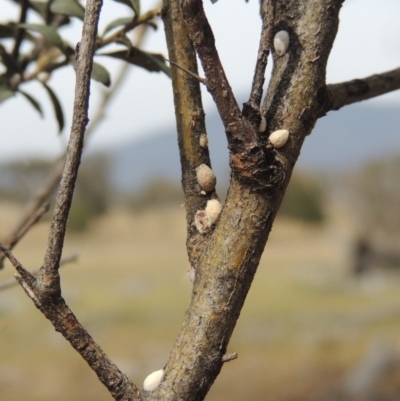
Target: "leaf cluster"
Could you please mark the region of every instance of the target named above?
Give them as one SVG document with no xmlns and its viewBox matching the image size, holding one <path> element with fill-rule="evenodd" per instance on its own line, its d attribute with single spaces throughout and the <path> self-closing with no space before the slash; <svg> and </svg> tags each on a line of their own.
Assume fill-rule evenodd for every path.
<svg viewBox="0 0 400 401">
<path fill-rule="evenodd" d="M 60 34 L 60 28 L 70 24 L 75 19 L 83 21 L 85 14 L 85 7 L 77 0 L 50 0 L 44 1 L 23 0 L 19 1 L 9 0 L 18 4 L 20 11 L 19 19 L 12 21 L 0 21 L 0 103 L 12 98 L 17 94 L 21 94 L 43 118 L 43 108 L 39 102 L 34 96 L 23 89 L 24 84 L 31 81 L 38 81 L 43 87 L 53 105 L 55 117 L 58 123 L 60 133 L 64 127 L 64 114 L 58 97 L 48 82 L 54 72 L 60 68 L 67 67 L 74 68 L 76 57 L 76 47 Z M 169 69 L 162 55 L 150 53 L 136 48 L 126 34 L 144 23 L 158 29 L 155 20 L 160 14 L 160 9 L 151 10 L 145 14 L 141 14 L 140 0 L 114 0 L 126 5 L 131 11 L 131 16 L 117 19 L 109 23 L 101 34 L 97 38 L 96 55 L 120 59 L 130 64 L 142 67 L 151 72 L 163 72 L 169 76 Z M 109 72 L 101 63 L 93 62 L 92 78 L 107 87 L 111 86 L 111 77 Z M 100 51 L 110 44 L 118 44 L 125 49 L 114 51 Z M 40 23 L 30 23 L 33 16 L 40 19 Z"/>
</svg>

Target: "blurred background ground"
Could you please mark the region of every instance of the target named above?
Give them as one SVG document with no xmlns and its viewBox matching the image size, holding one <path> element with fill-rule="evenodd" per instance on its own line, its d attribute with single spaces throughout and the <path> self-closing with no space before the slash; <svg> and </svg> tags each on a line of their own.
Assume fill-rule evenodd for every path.
<svg viewBox="0 0 400 401">
<path fill-rule="evenodd" d="M 388 199 L 383 187 L 384 178 L 390 173 L 373 163 L 351 175 L 321 178 L 304 173 L 295 175 L 279 217 L 275 223 L 257 274 L 229 346 L 229 352 L 238 352 L 238 359 L 226 364 L 207 398 L 213 401 L 260 400 L 271 399 L 279 401 L 398 400 L 400 396 L 399 340 L 400 324 L 400 266 L 374 256 L 396 249 L 396 245 L 384 250 L 382 238 L 397 235 L 394 227 L 391 234 L 380 228 L 381 215 L 374 220 L 363 218 L 360 199 L 338 188 L 353 187 L 352 180 L 377 171 L 381 195 Z M 98 193 L 89 183 L 101 182 L 101 170 L 97 165 L 94 176 L 82 170 L 83 183 L 78 189 L 72 216 L 79 224 L 70 224 L 64 254 L 79 251 L 79 262 L 67 264 L 61 271 L 64 297 L 85 327 L 111 358 L 139 387 L 148 374 L 163 367 L 178 331 L 190 298 L 191 284 L 185 275 L 189 267 L 185 247 L 185 215 L 179 186 L 158 178 L 140 190 L 113 203 L 105 202 L 106 182 Z M 0 292 L 0 400 L 5 401 L 24 400 L 35 401 L 65 400 L 92 401 L 111 400 L 110 396 L 85 363 L 35 308 L 18 286 Z M 48 224 L 46 220 L 33 228 L 15 249 L 16 255 L 30 270 L 40 266 L 47 240 Z M 10 191 L 3 190 L 0 208 L 0 231 L 7 231 L 17 219 L 27 194 Z M 364 271 L 355 273 L 357 242 L 364 231 L 364 222 L 371 232 L 383 234 L 366 238 L 368 251 Z M 5 281 L 13 272 L 8 262 L 0 275 Z M 387 203 L 384 208 L 396 222 L 396 207 Z M 28 169 L 33 176 L 28 179 L 31 187 L 37 173 L 34 161 Z M 392 201 L 396 203 L 400 193 L 390 180 L 386 180 L 394 192 Z M 362 198 L 364 188 L 357 191 Z"/>
</svg>

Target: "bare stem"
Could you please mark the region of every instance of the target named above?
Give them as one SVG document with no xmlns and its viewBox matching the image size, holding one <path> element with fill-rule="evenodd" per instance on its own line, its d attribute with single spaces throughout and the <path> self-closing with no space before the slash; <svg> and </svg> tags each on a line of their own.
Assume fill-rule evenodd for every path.
<svg viewBox="0 0 400 401">
<path fill-rule="evenodd" d="M 275 0 L 263 1 L 262 10 L 262 28 L 257 59 L 250 95 L 248 102 L 245 105 L 243 112 L 247 118 L 251 117 L 251 110 L 259 113 L 265 79 L 265 73 L 271 46 L 274 23 L 275 5 Z"/>
<path fill-rule="evenodd" d="M 88 119 L 88 112 L 90 89 L 90 79 L 93 61 L 93 56 L 96 48 L 97 26 L 103 0 L 92 0 L 87 3 L 83 28 L 82 38 L 76 60 L 76 83 L 72 125 L 70 138 L 60 186 L 57 195 L 50 231 L 48 245 L 44 260 L 44 264 L 39 273 L 38 281 L 43 291 L 49 291 L 49 295 L 59 294 L 61 292 L 58 272 L 64 241 L 67 221 L 71 204 L 81 158 L 84 140 L 84 135 Z"/>
<path fill-rule="evenodd" d="M 338 110 L 342 107 L 354 103 L 375 97 L 400 89 L 400 68 L 396 69 L 379 74 L 375 74 L 362 79 L 356 79 L 349 81 L 336 84 L 331 84 L 327 86 L 327 106 L 325 111 L 334 110 Z"/>
</svg>

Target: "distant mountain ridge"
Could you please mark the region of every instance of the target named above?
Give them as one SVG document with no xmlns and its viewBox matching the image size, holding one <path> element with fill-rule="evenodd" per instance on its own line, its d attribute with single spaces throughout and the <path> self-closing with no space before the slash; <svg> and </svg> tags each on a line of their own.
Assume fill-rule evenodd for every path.
<svg viewBox="0 0 400 401">
<path fill-rule="evenodd" d="M 400 154 L 400 107 L 375 107 L 368 105 L 359 104 L 346 107 L 339 111 L 330 112 L 327 116 L 319 120 L 311 135 L 307 137 L 298 162 L 298 168 L 321 172 L 343 172 L 356 167 L 371 159 L 395 153 Z M 127 192 L 138 189 L 156 177 L 161 177 L 179 183 L 181 178 L 179 154 L 175 126 L 163 129 L 164 134 L 155 135 L 150 132 L 146 139 L 132 143 L 127 143 L 120 147 L 107 151 L 110 161 L 110 180 L 113 186 L 120 191 Z M 212 165 L 220 183 L 229 181 L 229 170 L 227 144 L 223 126 L 218 114 L 210 114 L 206 120 Z"/>
</svg>

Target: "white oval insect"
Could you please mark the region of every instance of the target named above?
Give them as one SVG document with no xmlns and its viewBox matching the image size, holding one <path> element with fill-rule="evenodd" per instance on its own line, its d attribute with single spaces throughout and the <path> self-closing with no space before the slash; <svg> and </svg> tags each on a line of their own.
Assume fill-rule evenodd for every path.
<svg viewBox="0 0 400 401">
<path fill-rule="evenodd" d="M 218 219 L 221 213 L 222 207 L 221 202 L 217 199 L 212 199 L 207 201 L 207 205 L 206 206 L 205 211 L 207 214 L 211 225 L 215 224 L 215 223 Z"/>
<path fill-rule="evenodd" d="M 262 117 L 261 120 L 259 127 L 259 132 L 264 132 L 266 129 L 267 125 L 266 118 L 264 117 Z"/>
<path fill-rule="evenodd" d="M 164 374 L 164 370 L 162 369 L 157 371 L 156 371 L 147 376 L 145 380 L 144 381 L 143 386 L 144 390 L 149 391 L 153 391 L 158 387 L 162 380 Z"/>
<path fill-rule="evenodd" d="M 207 148 L 208 146 L 208 139 L 206 135 L 205 134 L 201 134 L 199 139 L 199 143 L 202 148 Z"/>
<path fill-rule="evenodd" d="M 206 211 L 204 210 L 198 210 L 195 215 L 195 217 L 194 222 L 197 229 L 200 233 L 205 233 L 209 231 L 212 225 L 211 221 Z"/>
<path fill-rule="evenodd" d="M 192 282 L 190 283 L 194 283 L 195 279 L 195 270 L 192 266 L 187 272 L 187 275 L 189 279 Z"/>
<path fill-rule="evenodd" d="M 214 173 L 211 169 L 210 167 L 205 164 L 201 164 L 200 166 L 196 168 L 196 174 L 197 180 L 201 188 L 207 192 L 211 192 L 215 189 L 216 181 L 216 177 Z"/>
<path fill-rule="evenodd" d="M 283 30 L 282 30 L 278 32 L 277 32 L 274 38 L 274 45 L 275 53 L 279 56 L 283 56 L 286 52 L 288 48 L 289 44 L 289 35 L 287 31 Z"/>
<path fill-rule="evenodd" d="M 285 129 L 275 131 L 269 136 L 269 140 L 274 147 L 275 148 L 279 148 L 283 147 L 286 143 L 289 137 L 289 131 Z"/>
</svg>

